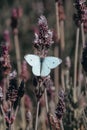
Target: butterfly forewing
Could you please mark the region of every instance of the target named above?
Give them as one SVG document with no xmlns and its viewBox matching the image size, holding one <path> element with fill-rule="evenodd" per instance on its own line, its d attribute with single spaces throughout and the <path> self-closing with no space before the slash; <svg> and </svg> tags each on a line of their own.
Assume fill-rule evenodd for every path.
<svg viewBox="0 0 87 130">
<path fill-rule="evenodd" d="M 24 57 L 28 64 L 32 66 L 32 71 L 34 75 L 39 76 L 40 76 L 40 57 L 36 55 L 31 55 L 29 54 Z"/>
<path fill-rule="evenodd" d="M 61 65 L 62 60 L 56 57 L 51 57 L 53 56 L 49 57 L 46 57 L 44 60 L 45 64 L 51 69 L 56 68 L 60 63 Z"/>
</svg>

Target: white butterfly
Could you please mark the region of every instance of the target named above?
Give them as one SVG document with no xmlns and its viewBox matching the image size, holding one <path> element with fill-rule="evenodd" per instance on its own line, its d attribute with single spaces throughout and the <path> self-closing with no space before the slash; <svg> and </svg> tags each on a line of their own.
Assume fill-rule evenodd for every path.
<svg viewBox="0 0 87 130">
<path fill-rule="evenodd" d="M 51 70 L 52 69 L 58 66 L 62 61 L 62 60 L 56 57 L 49 56 L 49 57 L 42 58 L 36 55 L 29 54 L 24 57 L 27 62 L 31 67 L 32 65 L 32 71 L 35 76 L 39 76 L 44 77 L 48 75 L 49 75 L 49 74 Z"/>
</svg>

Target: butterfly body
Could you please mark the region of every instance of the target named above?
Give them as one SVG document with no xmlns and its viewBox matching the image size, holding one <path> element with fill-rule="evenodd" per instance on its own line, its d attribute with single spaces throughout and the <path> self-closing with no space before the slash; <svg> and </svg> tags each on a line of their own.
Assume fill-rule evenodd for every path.
<svg viewBox="0 0 87 130">
<path fill-rule="evenodd" d="M 44 77 L 50 74 L 51 69 L 52 69 L 58 66 L 62 61 L 62 60 L 56 57 L 51 56 L 43 58 L 36 55 L 29 54 L 24 57 L 27 62 L 31 67 L 32 65 L 32 71 L 34 75 Z"/>
</svg>

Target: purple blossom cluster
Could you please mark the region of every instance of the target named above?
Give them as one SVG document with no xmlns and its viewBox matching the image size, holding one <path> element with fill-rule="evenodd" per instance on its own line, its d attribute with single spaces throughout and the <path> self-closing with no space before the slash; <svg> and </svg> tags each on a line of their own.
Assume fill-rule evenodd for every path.
<svg viewBox="0 0 87 130">
<path fill-rule="evenodd" d="M 59 97 L 58 101 L 59 99 L 55 113 L 57 117 L 59 120 L 62 119 L 65 109 L 65 104 L 64 100 L 65 98 L 64 91 L 62 89 L 59 93 Z"/>
<path fill-rule="evenodd" d="M 55 130 L 60 130 L 60 125 L 61 127 L 60 120 L 62 119 L 65 109 L 65 105 L 64 98 L 65 100 L 65 95 L 63 90 L 60 90 L 59 92 L 58 103 L 55 111 L 55 115 L 51 115 L 53 114 L 49 113 L 49 119 L 52 126 Z"/>
<path fill-rule="evenodd" d="M 50 77 L 51 76 L 48 76 L 43 78 L 41 77 L 34 77 L 33 82 L 33 84 L 35 88 L 35 94 L 38 100 L 39 99 L 42 97 L 42 96 L 44 92 L 45 87 L 50 95 L 51 94 L 53 90 L 52 89 L 53 87 L 53 83 Z"/>
<path fill-rule="evenodd" d="M 87 5 L 85 4 L 84 3 L 81 7 L 82 13 L 83 11 L 81 18 L 82 16 L 82 20 L 84 28 L 84 32 L 86 33 L 87 31 Z"/>
<path fill-rule="evenodd" d="M 41 56 L 46 56 L 48 52 L 49 47 L 53 44 L 53 39 L 52 41 L 53 33 L 50 29 L 49 31 L 47 21 L 45 17 L 46 16 L 41 15 L 38 21 L 38 27 L 39 29 L 38 34 L 36 31 L 35 33 L 34 46 L 37 51 L 37 55 L 38 54 Z"/>
<path fill-rule="evenodd" d="M 85 11 L 84 13 L 83 7 L 84 9 L 86 0 L 76 0 L 74 4 L 76 9 L 76 14 L 75 12 L 73 17 L 76 25 L 79 26 L 80 26 L 83 21 L 82 16 L 83 18 Z"/>
<path fill-rule="evenodd" d="M 82 63 L 81 61 L 84 71 L 87 72 L 87 43 L 83 49 L 82 56 Z"/>
<path fill-rule="evenodd" d="M 13 73 L 10 73 L 9 88 L 7 90 L 6 96 L 6 100 L 12 102 L 14 108 L 17 107 L 18 104 L 21 98 L 22 96 L 23 98 L 24 92 L 24 81 L 21 81 L 19 88 L 18 86 L 16 77 L 16 73 L 14 70 Z"/>
<path fill-rule="evenodd" d="M 43 79 L 40 77 L 34 77 L 33 82 L 35 93 L 35 94 L 37 98 L 37 100 L 41 100 L 40 99 L 42 96 L 44 92 Z"/>
<path fill-rule="evenodd" d="M 7 46 L 3 44 L 3 45 L 0 46 L 1 53 L 0 56 L 0 67 L 1 65 L 0 69 L 1 77 L 0 75 L 1 79 L 0 77 L 1 81 L 5 75 L 6 76 L 10 73 L 11 69 L 10 58 L 9 53 L 8 46 Z"/>
<path fill-rule="evenodd" d="M 38 31 L 35 31 L 35 36 L 34 43 L 35 53 L 41 57 L 46 57 L 48 53 L 48 50 L 53 43 L 54 43 L 52 39 L 53 37 L 53 32 L 49 29 L 48 28 L 47 18 L 46 20 L 45 16 L 41 15 L 38 20 Z M 35 88 L 35 94 L 38 100 L 40 99 L 44 92 L 45 87 L 48 91 L 52 89 L 49 88 L 53 87 L 53 83 L 51 79 L 50 80 L 50 76 L 47 76 L 43 78 L 44 77 L 36 76 L 38 77 L 34 77 L 33 82 L 33 84 Z"/>
<path fill-rule="evenodd" d="M 54 116 L 51 114 L 49 114 L 49 116 L 50 122 L 53 128 L 53 129 L 58 130 L 60 130 L 60 123 L 58 119 L 57 120 L 56 116 Z"/>
<path fill-rule="evenodd" d="M 23 11 L 21 7 L 17 8 L 13 8 L 12 10 L 11 17 L 11 27 L 14 34 L 18 33 L 18 29 L 17 31 L 18 25 L 18 19 L 22 17 L 22 15 Z"/>
<path fill-rule="evenodd" d="M 50 74 L 49 76 L 45 77 L 43 81 L 44 87 L 45 85 L 45 88 L 49 89 L 49 88 L 53 87 L 53 83 L 50 77 Z"/>
</svg>

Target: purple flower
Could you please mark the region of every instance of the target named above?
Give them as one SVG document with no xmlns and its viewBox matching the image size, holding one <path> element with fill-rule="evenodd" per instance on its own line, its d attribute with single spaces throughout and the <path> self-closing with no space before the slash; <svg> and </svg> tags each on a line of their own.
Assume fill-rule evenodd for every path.
<svg viewBox="0 0 87 130">
<path fill-rule="evenodd" d="M 53 32 L 52 31 L 48 29 L 48 26 L 46 18 L 42 15 L 41 15 L 38 21 L 38 30 L 39 28 L 38 32 L 39 33 L 35 32 L 34 47 L 36 48 L 38 54 L 41 54 L 41 52 L 43 56 L 48 54 L 47 53 L 47 52 L 49 48 L 53 43 L 53 39 L 52 41 L 53 36 Z"/>
<path fill-rule="evenodd" d="M 38 76 L 39 77 L 34 77 L 33 82 L 33 84 L 35 88 L 34 87 L 36 98 L 37 96 L 37 100 L 39 100 L 42 96 L 44 92 L 43 79 L 42 78 Z"/>
<path fill-rule="evenodd" d="M 65 109 L 65 104 L 64 99 L 65 95 L 64 97 L 64 91 L 62 89 L 59 93 L 59 99 L 55 113 L 58 119 L 60 120 L 63 116 Z"/>
<path fill-rule="evenodd" d="M 82 58 L 82 63 L 81 61 L 82 65 L 82 66 L 85 72 L 87 72 L 87 45 L 85 45 L 84 49 L 83 47 Z"/>
</svg>

